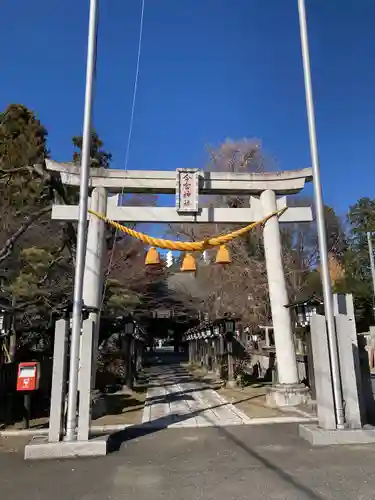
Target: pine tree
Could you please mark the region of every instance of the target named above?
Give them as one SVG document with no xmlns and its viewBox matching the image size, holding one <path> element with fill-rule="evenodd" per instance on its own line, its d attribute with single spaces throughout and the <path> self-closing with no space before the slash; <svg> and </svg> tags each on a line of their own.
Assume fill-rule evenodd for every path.
<svg viewBox="0 0 375 500">
<path fill-rule="evenodd" d="M 103 142 L 95 131 L 93 131 L 91 137 L 91 148 L 90 153 L 91 167 L 96 167 L 109 168 L 112 158 L 112 154 L 103 150 Z M 75 136 L 72 138 L 72 142 L 76 150 L 73 155 L 73 162 L 77 164 L 81 164 L 81 158 L 83 142 L 83 136 Z"/>
</svg>

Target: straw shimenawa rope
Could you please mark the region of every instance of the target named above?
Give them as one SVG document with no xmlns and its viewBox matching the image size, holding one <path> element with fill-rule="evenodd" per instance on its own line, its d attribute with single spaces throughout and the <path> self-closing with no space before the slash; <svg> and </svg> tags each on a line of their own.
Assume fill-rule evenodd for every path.
<svg viewBox="0 0 375 500">
<path fill-rule="evenodd" d="M 120 224 L 93 210 L 89 209 L 88 212 L 102 220 L 108 224 L 125 233 L 132 237 L 137 239 L 148 245 L 163 249 L 183 251 L 201 251 L 228 243 L 237 237 L 242 236 L 255 227 L 268 221 L 271 217 L 276 216 L 280 217 L 284 213 L 287 208 L 286 207 L 282 209 L 274 212 L 260 220 L 227 234 L 210 238 L 209 239 L 195 242 L 174 241 L 160 238 L 156 238 L 134 230 Z"/>
</svg>

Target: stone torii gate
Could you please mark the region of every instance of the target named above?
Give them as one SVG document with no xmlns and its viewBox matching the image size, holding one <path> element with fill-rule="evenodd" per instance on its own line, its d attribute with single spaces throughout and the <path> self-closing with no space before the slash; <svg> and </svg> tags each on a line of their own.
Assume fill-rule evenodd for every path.
<svg viewBox="0 0 375 500">
<path fill-rule="evenodd" d="M 312 169 L 263 173 L 232 173 L 206 172 L 195 169 L 179 169 L 175 171 L 131 171 L 96 168 L 90 168 L 90 191 L 89 208 L 119 222 L 177 223 L 251 223 L 287 206 L 285 195 L 296 194 L 312 179 Z M 312 222 L 311 207 L 288 207 L 280 217 L 272 217 L 264 225 L 264 246 L 278 369 L 278 383 L 269 390 L 268 404 L 279 406 L 291 406 L 304 402 L 307 397 L 307 389 L 299 383 L 290 312 L 287 307 L 288 299 L 283 265 L 279 223 Z M 100 309 L 103 284 L 104 222 L 95 216 L 88 214 L 89 223 L 83 298 L 85 305 Z M 176 207 L 139 207 L 119 205 L 119 193 L 139 193 L 176 194 Z M 249 208 L 199 208 L 199 194 L 249 195 Z M 63 184 L 80 187 L 80 169 L 73 165 L 46 160 L 47 169 L 59 173 Z M 62 205 L 54 204 L 51 217 L 56 220 L 78 220 L 78 205 Z M 188 202 L 184 192 L 182 178 L 189 173 L 190 182 Z M 96 323 L 94 344 L 94 353 L 97 348 L 98 328 L 97 313 L 93 313 L 93 318 Z M 91 359 L 93 353 L 82 353 Z"/>
</svg>

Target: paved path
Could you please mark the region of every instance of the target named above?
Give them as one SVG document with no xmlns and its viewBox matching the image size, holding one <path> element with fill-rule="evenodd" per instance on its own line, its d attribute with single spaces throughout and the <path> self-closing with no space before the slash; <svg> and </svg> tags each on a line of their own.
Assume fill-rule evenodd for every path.
<svg viewBox="0 0 375 500">
<path fill-rule="evenodd" d="M 25 462 L 22 455 L 23 447 L 18 452 L 2 452 L 0 443 L 0 500 L 26 499 L 31 500 L 304 500 L 374 500 L 375 482 L 375 446 L 362 446 L 312 447 L 298 437 L 296 424 L 283 425 L 215 427 L 136 431 L 128 431 L 118 436 L 122 444 L 120 450 L 102 458 L 31 462 Z"/>
<path fill-rule="evenodd" d="M 217 426 L 215 427 L 249 424 L 251 419 L 205 384 L 192 377 L 190 373 L 179 365 L 158 366 L 150 370 L 151 379 L 143 415 L 142 423 L 151 424 L 156 427 L 202 427 Z"/>
</svg>

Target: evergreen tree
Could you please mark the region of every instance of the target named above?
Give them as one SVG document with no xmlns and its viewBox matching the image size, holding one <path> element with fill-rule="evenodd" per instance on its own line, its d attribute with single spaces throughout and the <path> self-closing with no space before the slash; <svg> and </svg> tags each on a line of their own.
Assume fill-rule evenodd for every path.
<svg viewBox="0 0 375 500">
<path fill-rule="evenodd" d="M 112 158 L 112 154 L 103 150 L 103 142 L 94 130 L 91 137 L 91 144 L 90 153 L 91 167 L 96 167 L 109 168 Z M 73 162 L 77 164 L 81 164 L 81 158 L 83 142 L 83 136 L 75 136 L 71 139 L 76 150 L 73 155 Z"/>
</svg>

